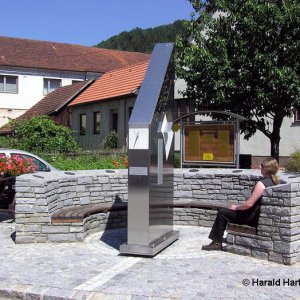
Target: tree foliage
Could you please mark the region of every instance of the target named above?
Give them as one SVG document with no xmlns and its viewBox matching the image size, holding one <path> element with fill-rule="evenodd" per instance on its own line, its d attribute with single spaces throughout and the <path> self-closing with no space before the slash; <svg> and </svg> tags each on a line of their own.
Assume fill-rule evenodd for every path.
<svg viewBox="0 0 300 300">
<path fill-rule="evenodd" d="M 137 27 L 128 32 L 126 31 L 122 32 L 118 35 L 112 37 L 105 41 L 103 41 L 96 45 L 96 47 L 103 48 L 119 50 L 128 51 L 142 52 L 147 53 L 151 53 L 154 47 L 155 43 L 170 42 L 175 42 L 176 36 L 179 35 L 184 35 L 185 31 L 184 21 L 178 20 L 172 24 L 159 26 L 154 28 L 142 29 Z"/>
<path fill-rule="evenodd" d="M 294 107 L 300 107 L 300 79 L 299 75 L 300 49 L 299 39 L 300 35 L 300 3 L 296 0 L 249 0 L 245 1 L 235 0 L 220 0 L 202 1 L 189 0 L 195 9 L 194 16 L 189 25 L 190 39 L 177 38 L 177 75 L 187 81 L 187 89 L 185 95 L 195 100 L 195 106 L 199 109 L 211 109 L 228 110 L 246 117 L 249 121 L 241 123 L 241 129 L 246 138 L 250 138 L 258 129 L 269 138 L 271 143 L 271 155 L 279 157 L 280 130 L 284 117 L 290 117 Z"/>
<path fill-rule="evenodd" d="M 11 126 L 14 132 L 13 138 L 10 138 L 11 143 L 15 145 L 15 147 L 23 150 L 32 152 L 37 153 L 46 152 L 50 153 L 52 152 L 65 153 L 78 150 L 79 148 L 78 144 L 76 140 L 72 135 L 72 133 L 70 129 L 64 126 L 57 124 L 47 116 L 42 115 L 40 116 L 34 117 L 29 120 L 17 121 L 12 121 Z"/>
</svg>

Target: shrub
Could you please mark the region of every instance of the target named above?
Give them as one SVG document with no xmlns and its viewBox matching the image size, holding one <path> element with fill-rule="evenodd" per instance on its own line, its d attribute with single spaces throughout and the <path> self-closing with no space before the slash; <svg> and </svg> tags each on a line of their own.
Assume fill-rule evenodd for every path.
<svg viewBox="0 0 300 300">
<path fill-rule="evenodd" d="M 176 151 L 174 153 L 174 159 L 173 157 L 174 164 L 174 168 L 180 168 L 181 166 L 180 160 L 181 162 L 180 153 L 181 152 Z"/>
<path fill-rule="evenodd" d="M 103 144 L 103 149 L 107 150 L 112 149 L 116 149 L 118 146 L 118 136 L 117 132 L 113 131 L 109 133 L 105 136 L 105 137 L 102 144 Z"/>
<path fill-rule="evenodd" d="M 21 121 L 18 122 L 14 121 L 11 122 L 11 126 L 16 134 L 12 137 L 15 147 L 23 150 L 32 152 L 36 153 L 47 152 L 51 152 L 56 151 L 62 153 L 66 153 L 80 149 L 76 140 L 72 135 L 72 133 L 70 129 L 62 125 L 57 124 L 47 116 L 42 115 L 40 116 L 34 117 L 29 120 Z"/>
<path fill-rule="evenodd" d="M 3 148 L 15 148 L 14 143 L 14 141 L 12 137 L 8 136 L 0 136 L 0 147 Z"/>
<path fill-rule="evenodd" d="M 297 150 L 293 153 L 292 153 L 287 162 L 286 167 L 287 171 L 294 172 L 300 172 L 300 150 Z"/>
</svg>

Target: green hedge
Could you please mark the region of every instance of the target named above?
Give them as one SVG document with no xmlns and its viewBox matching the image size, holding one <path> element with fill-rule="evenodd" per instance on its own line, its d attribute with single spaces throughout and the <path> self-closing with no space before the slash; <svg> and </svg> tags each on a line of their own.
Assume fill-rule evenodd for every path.
<svg viewBox="0 0 300 300">
<path fill-rule="evenodd" d="M 105 155 L 102 155 L 98 153 L 88 153 L 80 152 L 82 153 L 68 154 L 70 155 L 48 154 L 40 153 L 39 155 L 48 162 L 55 167 L 61 170 L 83 170 L 106 169 L 123 169 L 127 167 L 126 165 L 127 159 L 127 155 L 122 153 L 116 154 L 113 153 Z"/>
</svg>

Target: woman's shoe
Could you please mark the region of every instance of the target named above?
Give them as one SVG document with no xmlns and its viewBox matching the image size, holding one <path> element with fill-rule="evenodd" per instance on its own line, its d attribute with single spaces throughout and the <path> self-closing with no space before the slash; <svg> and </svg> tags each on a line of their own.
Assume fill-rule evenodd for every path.
<svg viewBox="0 0 300 300">
<path fill-rule="evenodd" d="M 206 245 L 202 246 L 202 250 L 211 251 L 221 251 L 222 249 L 222 243 L 218 242 L 216 242 L 212 241 L 209 245 Z"/>
</svg>

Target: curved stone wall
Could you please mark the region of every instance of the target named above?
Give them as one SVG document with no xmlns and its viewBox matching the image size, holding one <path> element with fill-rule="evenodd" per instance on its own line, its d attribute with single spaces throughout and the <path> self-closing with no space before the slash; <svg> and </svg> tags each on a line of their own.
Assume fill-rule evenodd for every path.
<svg viewBox="0 0 300 300">
<path fill-rule="evenodd" d="M 113 174 L 102 170 L 93 170 L 94 171 L 58 172 L 28 174 L 17 177 L 16 184 L 16 243 L 81 241 L 89 233 L 115 227 L 126 227 L 126 211 L 120 212 L 101 213 L 88 217 L 81 223 L 51 224 L 51 214 L 64 207 L 82 206 L 93 203 L 114 202 L 126 202 L 128 198 L 127 189 L 127 183 L 128 179 L 127 170 L 116 170 Z M 288 183 L 266 189 L 263 197 L 261 213 L 258 229 L 258 235 L 251 236 L 228 234 L 228 250 L 237 253 L 244 254 L 288 264 L 300 261 L 300 177 L 280 174 Z M 176 169 L 174 173 L 174 200 L 191 200 L 214 204 L 235 203 L 244 201 L 250 194 L 251 189 L 260 176 L 259 170 L 205 169 L 194 170 Z M 216 214 L 215 210 L 199 209 L 174 208 L 174 224 L 202 226 L 211 226 Z"/>
</svg>

